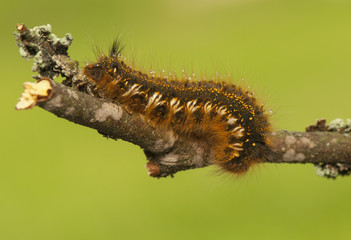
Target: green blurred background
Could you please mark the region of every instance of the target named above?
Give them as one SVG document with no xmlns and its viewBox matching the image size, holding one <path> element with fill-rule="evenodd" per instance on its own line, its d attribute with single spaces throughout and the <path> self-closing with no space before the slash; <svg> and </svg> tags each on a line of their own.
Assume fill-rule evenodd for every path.
<svg viewBox="0 0 351 240">
<path fill-rule="evenodd" d="M 94 60 L 94 45 L 106 50 L 119 33 L 126 46 L 125 55 L 139 67 L 148 71 L 152 68 L 158 70 L 195 72 L 200 76 L 230 73 L 233 80 L 254 90 L 275 113 L 272 120 L 275 128 L 301 131 L 318 118 L 334 119 L 351 117 L 350 100 L 351 76 L 351 2 L 347 0 L 280 0 L 218 0 L 86 1 L 5 1 L 1 8 L 1 68 L 3 73 L 1 89 L 0 220 L 0 239 L 50 240 L 63 239 L 290 239 L 350 239 L 351 213 L 351 177 L 329 180 L 316 176 L 312 165 L 264 164 L 240 179 L 217 173 L 214 167 L 177 173 L 173 179 L 155 179 L 148 177 L 144 168 L 145 158 L 140 148 L 122 141 L 106 140 L 95 131 L 58 118 L 38 108 L 28 111 L 15 111 L 14 107 L 22 91 L 22 82 L 31 80 L 31 61 L 26 61 L 19 56 L 13 33 L 17 23 L 25 23 L 29 27 L 50 23 L 54 33 L 61 37 L 67 32 L 73 35 L 74 41 L 69 54 L 82 64 Z"/>
</svg>

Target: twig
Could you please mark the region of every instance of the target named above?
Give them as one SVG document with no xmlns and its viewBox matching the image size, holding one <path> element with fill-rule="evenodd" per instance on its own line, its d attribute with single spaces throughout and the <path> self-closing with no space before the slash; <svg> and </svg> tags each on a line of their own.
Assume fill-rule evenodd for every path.
<svg viewBox="0 0 351 240">
<path fill-rule="evenodd" d="M 149 125 L 141 115 L 127 113 L 122 106 L 107 101 L 94 92 L 94 87 L 79 70 L 77 62 L 73 61 L 68 57 L 67 50 L 73 39 L 69 33 L 65 38 L 60 39 L 51 33 L 51 25 L 41 26 L 29 30 L 22 24 L 18 24 L 17 43 L 20 48 L 21 55 L 26 58 L 34 58 L 34 70 L 40 74 L 34 78 L 40 79 L 36 84 L 25 83 L 25 91 L 16 107 L 18 109 L 30 109 L 36 105 L 60 117 L 84 126 L 95 129 L 104 136 L 115 139 L 122 139 L 140 146 L 144 151 L 148 160 L 146 167 L 150 176 L 159 177 L 171 176 L 178 171 L 203 167 L 210 165 L 213 157 L 208 146 L 202 143 L 176 137 L 171 131 L 162 131 Z M 294 132 L 280 131 L 271 133 L 270 137 L 275 155 L 266 160 L 266 162 L 277 163 L 313 163 L 319 167 L 318 174 L 328 177 L 335 177 L 339 175 L 349 175 L 351 167 L 351 137 L 348 133 L 351 124 L 347 124 L 331 127 L 326 126 L 325 121 L 319 121 L 316 126 L 308 127 L 309 132 Z M 60 74 L 66 78 L 62 85 L 51 80 Z"/>
</svg>

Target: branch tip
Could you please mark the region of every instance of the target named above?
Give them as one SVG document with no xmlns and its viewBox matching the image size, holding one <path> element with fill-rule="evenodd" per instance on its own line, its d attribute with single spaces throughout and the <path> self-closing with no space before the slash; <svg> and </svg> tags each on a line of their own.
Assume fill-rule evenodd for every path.
<svg viewBox="0 0 351 240">
<path fill-rule="evenodd" d="M 53 90 L 51 82 L 51 80 L 47 78 L 39 79 L 36 83 L 26 82 L 23 83 L 24 88 L 24 92 L 23 92 L 21 97 L 16 105 L 15 109 L 17 110 L 21 110 L 30 109 L 32 108 L 39 102 L 47 101 L 52 95 Z"/>
<path fill-rule="evenodd" d="M 16 28 L 19 32 L 24 32 L 28 30 L 24 24 L 18 24 L 17 23 Z"/>
</svg>

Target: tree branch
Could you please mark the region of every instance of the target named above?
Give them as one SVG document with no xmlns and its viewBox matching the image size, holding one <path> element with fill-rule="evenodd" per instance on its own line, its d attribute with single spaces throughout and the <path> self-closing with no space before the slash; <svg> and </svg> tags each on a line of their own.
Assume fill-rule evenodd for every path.
<svg viewBox="0 0 351 240">
<path fill-rule="evenodd" d="M 81 125 L 95 129 L 107 138 L 122 139 L 140 146 L 144 151 L 148 160 L 146 167 L 150 176 L 157 177 L 164 177 L 182 170 L 204 167 L 210 165 L 213 157 L 209 148 L 206 144 L 198 141 L 193 141 L 175 136 L 171 131 L 163 131 L 149 124 L 141 115 L 128 113 L 122 106 L 103 99 L 94 91 L 94 87 L 79 70 L 77 62 L 71 60 L 68 55 L 67 50 L 73 39 L 69 33 L 61 39 L 52 34 L 50 25 L 36 27 L 28 30 L 23 24 L 18 24 L 17 29 L 17 43 L 20 48 L 20 52 L 23 57 L 34 59 L 33 71 L 40 75 L 33 77 L 40 80 L 35 83 L 25 83 L 25 90 L 19 102 L 16 106 L 17 109 L 30 109 L 36 105 L 60 117 Z M 318 166 L 319 175 L 334 178 L 339 175 L 349 175 L 351 167 L 351 137 L 348 133 L 351 128 L 351 123 L 341 124 L 340 120 L 336 120 L 333 126 L 326 126 L 324 121 L 320 121 L 315 125 L 309 127 L 307 132 L 294 132 L 280 131 L 271 133 L 270 138 L 275 155 L 265 162 L 278 163 L 312 163 Z M 65 78 L 62 84 L 51 81 L 60 74 Z"/>
</svg>

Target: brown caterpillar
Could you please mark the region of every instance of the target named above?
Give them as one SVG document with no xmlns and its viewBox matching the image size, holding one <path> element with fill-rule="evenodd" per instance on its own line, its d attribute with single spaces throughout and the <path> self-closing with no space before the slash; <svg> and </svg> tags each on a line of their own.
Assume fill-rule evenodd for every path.
<svg viewBox="0 0 351 240">
<path fill-rule="evenodd" d="M 190 81 L 186 79 L 176 80 L 169 80 L 165 77 L 154 77 L 133 69 L 125 64 L 121 59 L 121 49 L 117 41 L 115 41 L 108 56 L 103 56 L 95 63 L 84 67 L 83 71 L 87 78 L 96 83 L 96 89 L 102 97 L 123 104 L 128 111 L 141 114 L 157 127 L 171 130 L 180 137 L 189 138 L 200 141 L 205 141 L 212 150 L 214 157 L 213 162 L 225 170 L 232 173 L 245 173 L 252 164 L 262 161 L 272 152 L 266 134 L 271 130 L 267 114 L 257 102 L 252 93 L 241 88 L 224 82 Z"/>
</svg>

